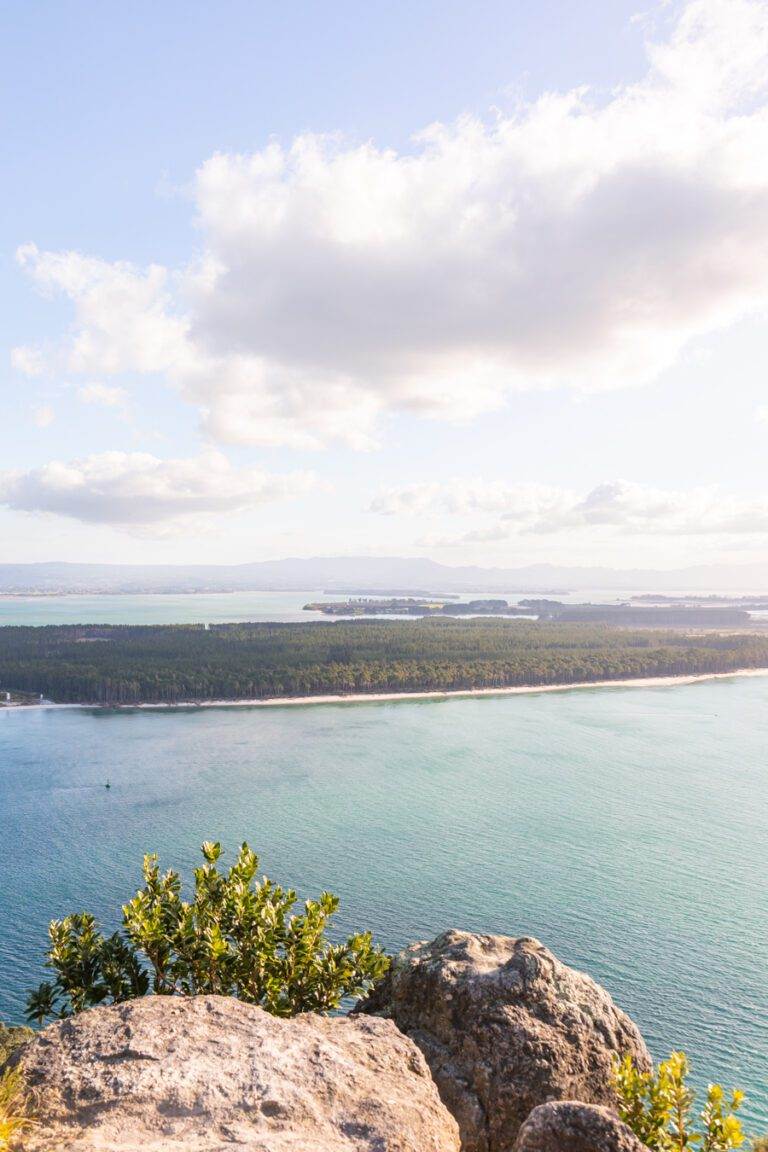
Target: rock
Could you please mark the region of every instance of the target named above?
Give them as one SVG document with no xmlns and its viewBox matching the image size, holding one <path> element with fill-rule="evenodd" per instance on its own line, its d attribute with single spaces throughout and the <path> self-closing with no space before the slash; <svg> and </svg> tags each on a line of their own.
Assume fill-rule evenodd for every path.
<svg viewBox="0 0 768 1152">
<path fill-rule="evenodd" d="M 36 1126 L 24 1140 L 24 1152 L 211 1152 L 255 1152 L 459 1152 L 458 1126 L 442 1104 L 421 1053 L 389 1020 L 304 1015 L 286 1021 L 231 998 L 209 996 L 192 998 L 148 997 L 120 1005 L 97 1008 L 47 1028 L 15 1056 L 36 1101 Z"/>
<path fill-rule="evenodd" d="M 607 1108 L 573 1101 L 542 1104 L 532 1111 L 520 1130 L 514 1148 L 515 1152 L 648 1152 L 647 1148 L 621 1120 Z"/>
<path fill-rule="evenodd" d="M 427 1060 L 443 1100 L 460 1125 L 463 1152 L 510 1152 L 525 1117 L 537 1106 L 551 1100 L 574 1100 L 610 1106 L 615 1101 L 611 1081 L 612 1056 L 629 1052 L 642 1070 L 650 1069 L 650 1056 L 635 1024 L 615 1006 L 607 992 L 587 976 L 566 967 L 535 939 L 482 935 L 452 930 L 431 941 L 413 945 L 398 956 L 384 981 L 357 1010 L 387 1016 L 418 1044 Z"/>
</svg>

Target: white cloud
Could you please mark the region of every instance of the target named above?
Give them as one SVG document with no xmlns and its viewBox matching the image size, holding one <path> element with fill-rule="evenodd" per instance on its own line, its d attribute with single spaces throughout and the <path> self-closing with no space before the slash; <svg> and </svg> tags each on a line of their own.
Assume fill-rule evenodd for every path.
<svg viewBox="0 0 768 1152">
<path fill-rule="evenodd" d="M 74 303 L 76 316 L 73 334 L 59 350 L 59 356 L 49 367 L 73 373 L 106 374 L 125 372 L 151 373 L 168 371 L 182 363 L 189 350 L 187 341 L 188 319 L 174 314 L 171 278 L 166 268 L 154 265 L 141 270 L 126 262 L 111 263 L 74 252 L 42 252 L 32 242 L 17 249 L 17 261 L 43 293 L 63 293 Z"/>
<path fill-rule="evenodd" d="M 506 484 L 454 479 L 444 482 L 419 484 L 383 492 L 372 501 L 371 510 L 382 515 L 406 515 L 463 517 L 494 514 L 497 518 L 493 524 L 471 528 L 457 535 L 428 534 L 421 542 L 426 546 L 448 546 L 506 539 L 512 532 L 524 534 L 548 534 L 577 532 L 659 536 L 728 536 L 768 534 L 768 497 L 735 497 L 713 487 L 685 491 L 663 490 L 622 480 L 601 483 L 583 495 L 567 489 L 531 484 Z"/>
<path fill-rule="evenodd" d="M 205 430 L 217 442 L 317 447 L 337 439 L 359 448 L 374 444 L 380 416 L 395 410 L 446 419 L 465 419 L 503 404 L 511 390 L 567 386 L 588 391 L 644 383 L 672 365 L 689 341 L 768 307 L 768 0 L 691 0 L 665 40 L 649 43 L 647 76 L 601 99 L 585 89 L 544 96 L 488 123 L 469 117 L 422 131 L 407 154 L 305 133 L 285 148 L 274 142 L 252 155 L 215 154 L 196 174 L 196 204 L 205 255 L 177 274 L 23 247 L 18 257 L 42 289 L 64 291 L 76 305 L 75 331 L 60 355 L 67 371 L 88 373 L 159 372 L 202 411 Z"/>
<path fill-rule="evenodd" d="M 729 496 L 714 486 L 686 491 L 667 491 L 618 480 L 598 485 L 559 517 L 544 517 L 533 527 L 534 531 L 557 531 L 561 528 L 588 528 L 605 526 L 632 533 L 695 535 L 768 534 L 768 497 L 750 498 Z"/>
<path fill-rule="evenodd" d="M 453 479 L 443 482 L 430 482 L 389 489 L 377 495 L 372 502 L 371 511 L 385 515 L 399 515 L 411 513 L 439 512 L 451 515 L 462 515 L 480 513 L 499 513 L 511 518 L 513 514 L 523 520 L 558 511 L 569 498 L 561 489 L 533 483 L 507 484 L 475 478 L 471 479 Z"/>
<path fill-rule="evenodd" d="M 172 530 L 194 518 L 220 516 L 252 509 L 268 502 L 300 494 L 314 484 L 310 473 L 271 475 L 257 469 L 236 469 L 220 453 L 210 453 L 196 458 L 163 460 L 146 453 L 105 452 L 72 462 L 54 461 L 33 470 L 0 472 L 0 502 L 15 511 L 58 514 L 87 523 L 142 529 L 151 526 Z"/>
<path fill-rule="evenodd" d="M 17 346 L 11 350 L 10 358 L 13 370 L 21 375 L 32 377 L 41 375 L 44 369 L 44 358 L 40 350 L 27 346 Z"/>
<path fill-rule="evenodd" d="M 78 387 L 76 393 L 79 400 L 86 404 L 116 409 L 125 414 L 128 408 L 129 396 L 127 390 L 121 387 L 108 385 L 98 382 L 92 382 Z"/>
<path fill-rule="evenodd" d="M 55 411 L 50 405 L 44 404 L 33 405 L 32 412 L 32 418 L 36 427 L 43 429 L 50 427 L 55 420 Z"/>
</svg>

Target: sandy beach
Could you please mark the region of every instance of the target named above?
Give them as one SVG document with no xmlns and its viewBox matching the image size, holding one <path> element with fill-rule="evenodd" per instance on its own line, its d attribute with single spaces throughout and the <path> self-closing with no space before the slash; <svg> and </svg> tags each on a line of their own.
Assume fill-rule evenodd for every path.
<svg viewBox="0 0 768 1152">
<path fill-rule="evenodd" d="M 439 691 L 425 691 L 312 696 L 308 697 L 284 697 L 253 701 L 233 701 L 203 702 L 199 707 L 234 707 L 251 706 L 258 707 L 383 702 L 395 702 L 401 700 L 435 700 L 459 697 L 479 697 L 517 695 L 601 688 L 647 688 L 691 684 L 705 681 L 747 676 L 768 676 L 768 668 L 762 669 L 747 669 L 724 673 L 715 673 L 684 676 L 654 677 L 620 680 L 610 680 L 535 686 L 496 687 Z M 176 705 L 160 705 L 160 707 L 176 707 Z M 142 705 L 139 707 L 156 707 L 153 705 Z"/>
<path fill-rule="evenodd" d="M 297 697 L 277 697 L 257 700 L 251 699 L 192 701 L 180 703 L 150 703 L 114 705 L 45 702 L 33 704 L 0 704 L 0 711 L 25 711 L 29 709 L 93 708 L 163 710 L 201 708 L 252 708 L 396 702 L 406 700 L 439 700 L 464 697 L 502 696 L 612 688 L 616 689 L 668 687 L 739 677 L 762 677 L 768 675 L 768 668 L 736 670 L 722 673 L 708 673 L 689 675 L 612 680 L 532 686 L 497 687 L 454 690 L 374 693 L 362 693 Z"/>
</svg>

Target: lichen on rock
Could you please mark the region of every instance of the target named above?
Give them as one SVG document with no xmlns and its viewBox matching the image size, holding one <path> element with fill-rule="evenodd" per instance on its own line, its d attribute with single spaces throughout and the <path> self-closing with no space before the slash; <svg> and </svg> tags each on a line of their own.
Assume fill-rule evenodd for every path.
<svg viewBox="0 0 768 1152">
<path fill-rule="evenodd" d="M 360 1006 L 359 1011 L 390 1017 L 419 1047 L 426 1058 L 445 1104 L 459 1122 L 463 1152 L 512 1152 L 520 1127 L 534 1108 L 549 1101 L 574 1100 L 609 1106 L 615 1105 L 611 1066 L 615 1055 L 629 1052 L 639 1068 L 649 1070 L 652 1062 L 636 1025 L 616 1006 L 607 991 L 584 974 L 565 966 L 536 939 L 483 935 L 451 930 L 431 941 L 414 944 L 397 956 L 386 978 Z"/>
<path fill-rule="evenodd" d="M 247 1152 L 459 1152 L 458 1126 L 441 1102 L 421 1051 L 388 1020 L 307 1015 L 281 1020 L 256 1007 L 224 996 L 195 997 L 148 997 L 88 1011 L 48 1027 L 14 1056 L 37 1102 L 36 1125 L 24 1139 L 24 1152 L 220 1152 L 229 1147 Z"/>
</svg>

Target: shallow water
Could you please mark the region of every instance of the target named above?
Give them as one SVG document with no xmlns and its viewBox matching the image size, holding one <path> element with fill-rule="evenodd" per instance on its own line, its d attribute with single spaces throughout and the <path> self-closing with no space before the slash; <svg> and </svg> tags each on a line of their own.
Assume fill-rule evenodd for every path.
<svg viewBox="0 0 768 1152">
<path fill-rule="evenodd" d="M 658 1058 L 678 1046 L 688 1050 L 700 1080 L 717 1079 L 746 1088 L 751 1130 L 768 1130 L 768 767 L 768 679 L 737 679 L 666 688 L 618 688 L 511 697 L 263 709 L 147 711 L 0 710 L 0 1011 L 7 1020 L 21 1017 L 24 990 L 38 981 L 48 919 L 84 907 L 109 920 L 138 881 L 141 855 L 159 850 L 162 863 L 191 867 L 203 838 L 221 839 L 231 850 L 244 838 L 260 851 L 265 871 L 309 896 L 328 886 L 342 897 L 341 930 L 367 926 L 391 949 L 451 926 L 539 937 L 566 962 L 591 972 L 637 1021 Z"/>
<path fill-rule="evenodd" d="M 150 594 L 109 594 L 0 597 L 0 625 L 28 625 L 32 626 L 88 623 L 149 625 L 256 621 L 273 621 L 296 622 L 325 618 L 322 613 L 303 611 L 303 604 L 318 599 L 344 599 L 319 592 L 237 592 L 230 593 Z"/>
<path fill-rule="evenodd" d="M 0 625 L 28 625 L 33 626 L 84 623 L 125 624 L 168 624 L 271 621 L 276 622 L 303 622 L 328 619 L 323 613 L 306 611 L 303 606 L 309 602 L 347 600 L 348 594 L 328 593 L 318 589 L 305 591 L 267 591 L 220 593 L 56 595 L 48 596 L 0 596 Z M 595 602 L 613 602 L 620 595 L 614 591 L 564 594 L 561 599 L 589 599 Z M 525 592 L 492 593 L 514 604 L 526 596 Z M 463 601 L 492 595 L 481 591 L 464 593 L 454 598 Z"/>
</svg>

